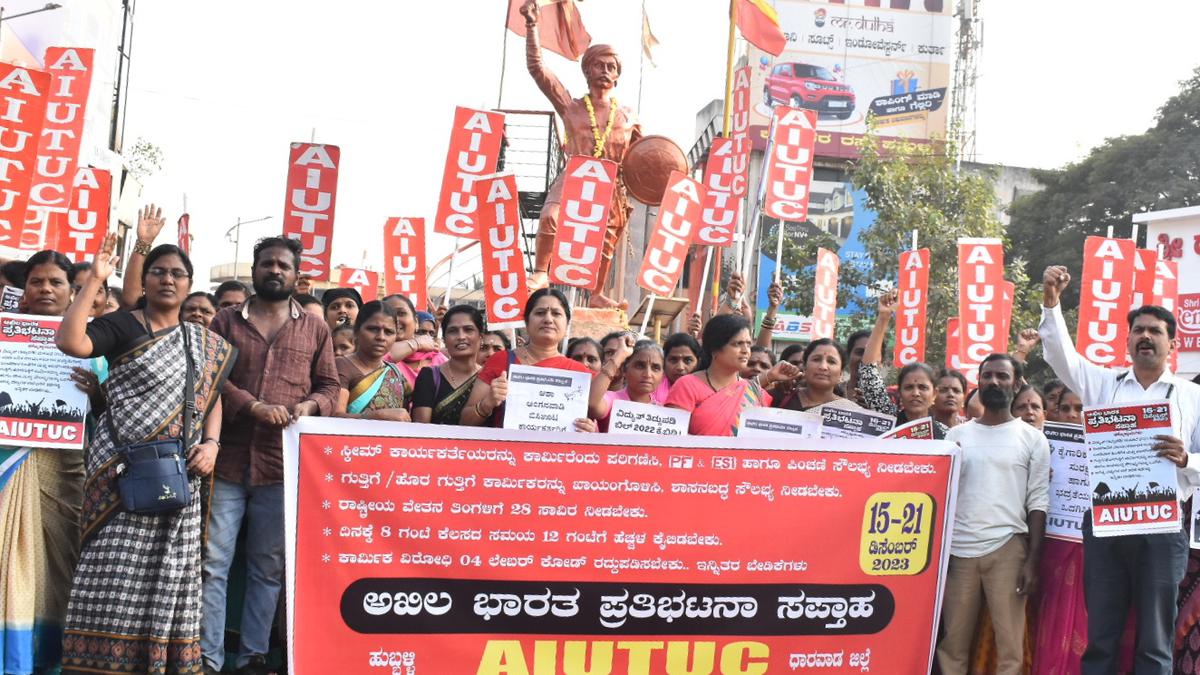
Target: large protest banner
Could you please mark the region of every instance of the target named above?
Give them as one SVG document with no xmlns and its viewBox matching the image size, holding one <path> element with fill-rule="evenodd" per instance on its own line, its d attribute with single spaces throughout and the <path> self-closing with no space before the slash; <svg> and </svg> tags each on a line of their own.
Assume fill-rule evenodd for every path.
<svg viewBox="0 0 1200 675">
<path fill-rule="evenodd" d="M 289 634 L 293 673 L 374 673 L 392 663 L 415 673 L 773 673 L 820 665 L 828 672 L 929 672 L 957 483 L 957 449 L 949 443 L 927 441 L 822 441 L 602 435 L 561 435 L 355 420 L 304 418 L 284 432 Z M 821 518 L 796 518 L 804 510 L 820 510 Z"/>
<path fill-rule="evenodd" d="M 80 449 L 84 446 L 85 418 L 88 407 L 87 395 L 75 387 L 71 377 L 72 367 L 83 367 L 87 362 L 64 355 L 55 345 L 54 338 L 62 319 L 58 317 L 10 314 L 0 314 L 0 410 L 0 445 L 71 449 Z"/>
<path fill-rule="evenodd" d="M 333 236 L 338 174 L 340 163 L 340 150 L 337 146 L 295 142 L 290 144 L 289 162 L 283 224 L 283 231 L 286 236 L 300 241 L 303 246 L 299 274 L 314 280 L 328 280 L 331 272 L 331 248 Z"/>
</svg>

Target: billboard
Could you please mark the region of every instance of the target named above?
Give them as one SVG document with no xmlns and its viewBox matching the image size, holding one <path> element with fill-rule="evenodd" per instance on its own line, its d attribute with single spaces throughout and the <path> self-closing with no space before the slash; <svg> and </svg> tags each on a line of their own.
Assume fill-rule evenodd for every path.
<svg viewBox="0 0 1200 675">
<path fill-rule="evenodd" d="M 884 137 L 899 137 L 922 141 L 945 134 L 950 107 L 949 92 L 954 34 L 951 2 L 891 0 L 886 8 L 864 6 L 869 0 L 832 3 L 810 0 L 776 0 L 775 5 L 788 45 L 777 59 L 751 46 L 749 50 L 752 100 L 750 135 L 757 149 L 765 148 L 773 105 L 781 104 L 817 110 L 819 119 L 816 155 L 849 158 L 857 155 L 852 143 L 865 132 L 868 114 L 875 114 L 879 134 Z"/>
</svg>

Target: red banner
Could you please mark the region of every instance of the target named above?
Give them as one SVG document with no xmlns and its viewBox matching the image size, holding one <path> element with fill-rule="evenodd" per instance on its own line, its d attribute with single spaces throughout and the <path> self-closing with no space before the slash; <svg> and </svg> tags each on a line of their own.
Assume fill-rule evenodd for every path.
<svg viewBox="0 0 1200 675">
<path fill-rule="evenodd" d="M 836 330 L 837 295 L 840 260 L 838 253 L 819 247 L 815 269 L 814 300 L 812 316 L 811 338 L 815 340 L 823 337 L 833 338 Z"/>
<path fill-rule="evenodd" d="M 1090 236 L 1085 239 L 1076 346 L 1077 351 L 1092 363 L 1103 366 L 1116 366 L 1124 363 L 1128 330 L 1127 318 L 1133 293 L 1135 270 L 1135 243 L 1128 239 L 1112 239 L 1096 236 Z"/>
<path fill-rule="evenodd" d="M 1004 352 L 1007 348 L 1007 337 L 1003 330 L 1003 302 L 1001 296 L 1004 271 L 1003 248 L 1000 239 L 961 238 L 958 242 L 960 355 L 962 363 L 968 367 L 976 367 L 988 355 L 995 352 Z"/>
<path fill-rule="evenodd" d="M 656 295 L 668 297 L 672 294 L 681 275 L 686 255 L 698 228 L 703 199 L 704 189 L 702 185 L 681 172 L 672 171 L 658 214 L 654 229 L 647 243 L 646 253 L 637 277 L 638 285 Z"/>
<path fill-rule="evenodd" d="M 283 226 L 284 235 L 301 241 L 304 249 L 298 274 L 320 281 L 329 279 L 331 267 L 331 248 L 333 233 L 338 171 L 340 164 L 340 150 L 337 146 L 305 143 L 291 143 Z"/>
<path fill-rule="evenodd" d="M 748 141 L 739 141 L 729 138 L 718 137 L 713 139 L 708 156 L 704 178 L 706 190 L 702 206 L 700 226 L 696 234 L 696 243 L 709 245 L 726 246 L 732 245 L 734 233 L 738 225 L 741 203 L 737 195 L 739 186 L 742 194 L 746 192 L 746 171 L 749 160 L 749 153 L 741 150 L 748 145 Z"/>
<path fill-rule="evenodd" d="M 57 231 L 57 240 L 53 245 L 55 249 L 63 253 L 74 262 L 94 259 L 108 230 L 110 220 L 112 187 L 110 171 L 89 167 L 81 167 L 75 171 L 70 207 L 66 213 L 53 213 L 52 217 L 55 222 L 53 229 Z"/>
<path fill-rule="evenodd" d="M 549 282 L 589 289 L 599 288 L 600 282 L 597 276 L 602 254 L 608 219 L 618 175 L 618 165 L 613 161 L 578 155 L 569 158 L 563 180 L 559 216 L 560 223 L 555 235 L 549 273 Z"/>
<path fill-rule="evenodd" d="M 926 325 L 930 255 L 929 248 L 901 252 L 899 259 L 898 291 L 899 301 L 896 316 L 896 337 L 894 351 L 894 365 L 899 368 L 908 364 L 925 360 Z"/>
<path fill-rule="evenodd" d="M 812 177 L 813 151 L 816 135 L 817 115 L 815 111 L 779 106 L 774 109 L 774 143 L 767 165 L 765 199 L 763 210 L 767 216 L 785 221 L 802 222 L 807 220 L 809 192 Z"/>
<path fill-rule="evenodd" d="M 1177 338 L 1180 312 L 1179 303 L 1179 280 L 1178 263 L 1174 261 L 1156 260 L 1155 269 L 1155 279 L 1149 303 L 1163 307 L 1177 316 Z M 1168 366 L 1173 373 L 1178 369 L 1178 348 L 1169 353 Z"/>
<path fill-rule="evenodd" d="M 480 179 L 474 182 L 475 197 L 483 207 L 478 211 L 479 236 L 483 271 L 485 306 L 489 330 L 522 326 L 522 315 L 528 296 L 528 291 L 520 247 L 520 229 L 518 195 L 515 176 L 509 172 Z"/>
<path fill-rule="evenodd" d="M 51 213 L 64 214 L 72 202 L 71 193 L 80 151 L 87 101 L 92 77 L 94 49 L 49 47 L 45 55 L 46 69 L 52 77 L 30 193 L 21 244 L 25 250 L 36 251 L 55 241 L 56 237 L 50 236 L 47 229 L 52 220 Z"/>
<path fill-rule="evenodd" d="M 473 188 L 476 179 L 496 171 L 504 130 L 504 114 L 456 107 L 434 227 L 434 233 L 478 239 L 479 212 L 478 191 Z"/>
<path fill-rule="evenodd" d="M 41 132 L 45 122 L 47 102 L 50 93 L 51 75 L 46 72 L 0 62 L 0 246 L 18 248 L 21 243 L 36 165 Z"/>
<path fill-rule="evenodd" d="M 395 217 L 387 219 L 384 232 L 385 290 L 388 295 L 400 294 L 408 297 L 419 311 L 425 311 L 428 306 L 427 271 L 426 263 L 425 224 L 423 218 L 406 218 Z"/>
<path fill-rule="evenodd" d="M 822 672 L 922 673 L 930 670 L 957 486 L 957 449 L 938 441 L 738 439 L 539 433 L 424 425 L 393 425 L 363 420 L 304 418 L 285 432 L 288 583 L 298 601 L 289 606 L 291 659 L 301 673 L 403 673 L 515 675 L 602 673 L 781 673 L 811 667 Z M 797 510 L 820 512 L 820 518 L 795 518 Z"/>
<path fill-rule="evenodd" d="M 749 128 L 751 104 L 751 70 L 749 66 L 735 70 L 732 94 L 733 105 L 732 109 L 730 138 L 741 143 L 736 147 L 744 156 L 744 160 L 740 166 L 742 180 L 733 182 L 733 196 L 738 199 L 746 197 L 748 190 L 749 162 L 752 145 Z"/>
<path fill-rule="evenodd" d="M 344 288 L 352 288 L 356 290 L 364 303 L 379 299 L 378 291 L 379 285 L 379 273 L 374 271 L 360 268 L 340 267 L 338 286 Z"/>
<path fill-rule="evenodd" d="M 190 245 L 191 241 L 190 228 L 190 215 L 184 212 L 179 218 L 177 222 L 177 228 L 178 246 L 186 254 L 190 255 Z"/>
</svg>

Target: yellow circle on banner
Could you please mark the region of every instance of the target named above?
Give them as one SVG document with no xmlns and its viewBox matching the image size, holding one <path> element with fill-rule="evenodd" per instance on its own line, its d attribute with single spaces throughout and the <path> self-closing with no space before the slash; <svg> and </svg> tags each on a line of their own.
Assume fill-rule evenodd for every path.
<svg viewBox="0 0 1200 675">
<path fill-rule="evenodd" d="M 929 494 L 910 492 L 889 493 L 877 493 L 868 500 L 864 511 L 860 552 L 860 567 L 865 574 L 878 576 L 915 575 L 923 572 L 929 562 L 936 504 Z"/>
</svg>

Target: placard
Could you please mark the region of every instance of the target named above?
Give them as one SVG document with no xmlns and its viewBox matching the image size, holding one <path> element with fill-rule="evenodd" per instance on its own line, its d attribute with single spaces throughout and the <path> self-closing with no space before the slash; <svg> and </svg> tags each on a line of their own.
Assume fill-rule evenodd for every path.
<svg viewBox="0 0 1200 675">
<path fill-rule="evenodd" d="M 777 408 L 756 406 L 744 409 L 739 419 L 737 437 L 757 438 L 774 437 L 811 438 L 819 438 L 821 433 L 821 417 L 813 413 Z"/>
<path fill-rule="evenodd" d="M 1008 334 L 1003 330 L 1001 290 L 1004 271 L 1004 254 L 1001 240 L 989 238 L 959 238 L 958 243 L 959 309 L 959 355 L 964 367 L 977 369 L 982 360 L 991 353 L 1002 353 L 1007 351 Z"/>
<path fill-rule="evenodd" d="M 1043 426 L 1043 432 L 1049 444 L 1050 452 L 1050 494 L 1046 528 L 1046 536 L 1068 541 L 1081 542 L 1083 519 L 1091 504 L 1091 496 L 1087 460 L 1087 453 L 1082 425 L 1047 422 Z"/>
<path fill-rule="evenodd" d="M 394 218 L 387 218 L 384 228 L 385 288 L 387 295 L 399 294 L 408 297 L 418 311 L 424 311 L 429 305 L 428 296 L 424 218 Z"/>
<path fill-rule="evenodd" d="M 812 179 L 813 149 L 816 139 L 817 112 L 813 110 L 804 110 L 783 106 L 774 108 L 774 145 L 767 163 L 765 178 L 766 182 L 763 212 L 769 217 L 785 221 L 802 222 L 808 219 L 809 191 Z"/>
<path fill-rule="evenodd" d="M 75 174 L 69 208 L 66 213 L 53 213 L 49 215 L 56 224 L 50 229 L 55 231 L 57 240 L 55 248 L 74 262 L 91 261 L 98 252 L 109 227 L 111 212 L 111 198 L 112 194 L 111 175 L 110 171 L 89 167 L 79 167 Z"/>
<path fill-rule="evenodd" d="M 926 322 L 930 257 L 929 248 L 902 252 L 899 257 L 898 294 L 898 307 L 895 315 L 896 325 L 896 334 L 893 363 L 895 367 L 900 368 L 911 363 L 924 361 L 927 329 Z"/>
<path fill-rule="evenodd" d="M 748 140 L 737 141 L 731 138 L 715 137 L 710 147 L 704 175 L 705 193 L 701 210 L 700 225 L 695 238 L 697 243 L 724 247 L 732 244 L 734 232 L 740 221 L 741 200 L 736 196 L 739 191 L 743 194 L 747 191 L 745 185 L 749 159 Z"/>
<path fill-rule="evenodd" d="M 298 274 L 317 281 L 329 280 L 331 272 L 331 247 L 333 236 L 338 174 L 340 163 L 340 149 L 333 145 L 293 142 L 290 146 L 283 228 L 284 236 L 301 241 L 303 248 Z"/>
<path fill-rule="evenodd" d="M 588 401 L 592 374 L 573 371 L 514 364 L 509 366 L 508 379 L 508 394 L 505 402 L 504 428 L 525 431 L 575 432 L 574 420 L 588 417 Z"/>
<path fill-rule="evenodd" d="M 1128 331 L 1127 318 L 1134 290 L 1136 246 L 1132 240 L 1090 236 L 1085 239 L 1080 293 L 1076 348 L 1083 357 L 1092 363 L 1103 366 L 1117 366 L 1124 364 Z"/>
<path fill-rule="evenodd" d="M 19 311 L 20 303 L 25 291 L 17 286 L 4 285 L 0 290 L 0 311 L 15 313 Z"/>
<path fill-rule="evenodd" d="M 836 438 L 849 439 L 880 437 L 895 426 L 895 417 L 864 409 L 853 409 L 826 405 L 819 408 L 822 420 L 821 438 L 830 439 Z"/>
<path fill-rule="evenodd" d="M 34 251 L 53 246 L 56 239 L 61 240 L 61 232 L 55 237 L 48 236 L 52 223 L 61 227 L 61 221 L 51 215 L 64 215 L 72 203 L 72 196 L 78 176 L 76 172 L 85 122 L 85 114 L 93 71 L 94 49 L 50 47 L 46 50 L 44 62 L 51 77 L 45 113 L 46 118 L 41 132 L 21 243 L 23 250 Z"/>
<path fill-rule="evenodd" d="M 0 246 L 14 248 L 20 247 L 37 159 L 39 142 L 44 124 L 51 77 L 47 72 L 0 62 L 0 123 L 3 127 L 5 136 L 0 146 L 0 164 L 5 168 L 0 173 Z"/>
<path fill-rule="evenodd" d="M 564 173 L 559 214 L 560 223 L 555 233 L 549 272 L 549 282 L 589 289 L 599 288 L 597 275 L 602 255 L 607 226 L 618 176 L 618 163 L 609 160 L 576 155 L 569 159 Z"/>
<path fill-rule="evenodd" d="M 745 162 L 741 164 L 742 168 L 741 180 L 734 180 L 733 185 L 733 194 L 736 199 L 743 199 L 748 194 L 749 164 L 750 155 L 753 148 L 749 130 L 751 103 L 751 70 L 749 65 L 735 70 L 732 92 L 732 98 L 733 106 L 732 110 L 730 138 L 739 143 L 737 149 L 745 155 Z"/>
<path fill-rule="evenodd" d="M 957 485 L 958 449 L 950 443 L 653 437 L 545 433 L 305 417 L 285 430 L 285 506 L 290 664 L 295 675 L 395 673 L 458 674 L 792 672 L 800 668 L 827 666 L 830 672 L 927 673 L 931 665 Z"/>
<path fill-rule="evenodd" d="M 818 248 L 815 270 L 814 297 L 811 334 L 812 339 L 833 338 L 836 330 L 837 296 L 840 265 L 840 259 L 837 253 L 823 248 Z"/>
<path fill-rule="evenodd" d="M 679 171 L 672 171 L 666 188 L 653 231 L 647 242 L 645 256 L 637 276 L 638 285 L 650 292 L 662 296 L 669 296 L 673 291 L 682 273 L 685 258 L 698 226 L 704 192 L 702 185 Z"/>
<path fill-rule="evenodd" d="M 1095 536 L 1100 537 L 1180 531 L 1181 525 L 1176 465 L 1158 455 L 1151 447 L 1157 442 L 1154 437 L 1161 434 L 1172 435 L 1171 406 L 1165 401 L 1085 407 L 1083 417 L 1091 496 L 1092 527 Z"/>
<path fill-rule="evenodd" d="M 495 173 L 504 133 L 504 114 L 456 106 L 434 225 L 434 233 L 478 239 L 478 219 L 480 203 L 475 186 L 476 178 Z"/>
<path fill-rule="evenodd" d="M 338 286 L 344 288 L 352 288 L 358 292 L 364 304 L 378 299 L 379 273 L 374 271 L 360 268 L 342 267 L 339 270 L 339 277 Z"/>
<path fill-rule="evenodd" d="M 613 434 L 624 434 L 670 436 L 683 436 L 688 434 L 691 413 L 679 409 L 636 402 L 623 399 L 618 399 L 611 402 L 608 433 Z"/>
<path fill-rule="evenodd" d="M 911 421 L 895 427 L 881 435 L 880 438 L 889 439 L 934 440 L 935 426 L 931 417 L 926 417 Z"/>
<path fill-rule="evenodd" d="M 475 181 L 476 196 L 485 207 L 477 215 L 483 274 L 485 313 L 489 330 L 496 330 L 524 326 L 522 314 L 528 298 L 527 281 L 520 246 L 520 224 L 516 178 L 511 172 L 485 177 Z"/>
<path fill-rule="evenodd" d="M 83 449 L 85 437 L 85 419 L 89 406 L 86 394 L 78 389 L 71 378 L 73 367 L 86 368 L 86 361 L 64 355 L 55 344 L 54 339 L 63 318 L 4 313 L 0 315 L 0 383 L 0 445 L 7 446 L 73 449 Z"/>
</svg>

